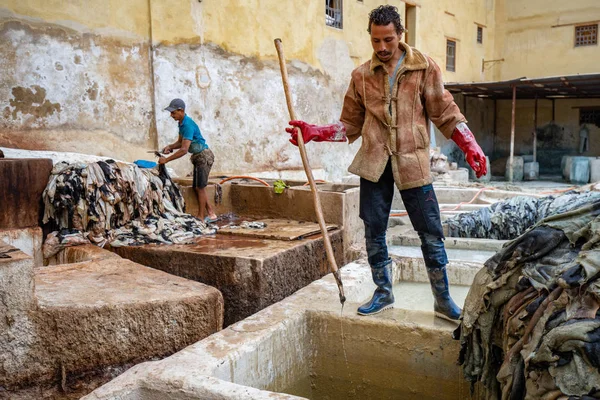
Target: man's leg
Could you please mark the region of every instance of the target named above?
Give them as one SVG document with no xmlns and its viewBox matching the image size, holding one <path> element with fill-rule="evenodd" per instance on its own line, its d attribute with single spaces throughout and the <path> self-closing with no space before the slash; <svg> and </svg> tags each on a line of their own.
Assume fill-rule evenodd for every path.
<svg viewBox="0 0 600 400">
<path fill-rule="evenodd" d="M 366 248 L 373 280 L 377 287 L 370 301 L 360 306 L 357 311 L 359 315 L 369 315 L 378 313 L 392 306 L 394 299 L 392 288 L 392 281 L 391 260 L 388 255 L 386 240 L 386 233 L 394 190 L 394 181 L 390 161 L 379 181 L 376 183 L 360 178 L 360 218 L 364 221 Z"/>
<path fill-rule="evenodd" d="M 205 211 L 207 207 L 207 197 L 205 188 L 194 187 L 197 196 L 198 202 L 198 218 L 204 221 L 205 215 Z"/>
<path fill-rule="evenodd" d="M 214 159 L 214 155 L 210 149 L 206 149 L 196 157 L 194 164 L 193 185 L 198 199 L 199 213 L 198 218 L 204 221 L 205 213 L 206 212 L 211 220 L 215 220 L 217 217 L 212 206 L 208 200 L 208 196 L 206 191 L 206 187 L 208 183 L 208 179 Z"/>
<path fill-rule="evenodd" d="M 456 320 L 460 317 L 461 310 L 453 301 L 449 293 L 446 266 L 448 262 L 443 240 L 444 238 L 438 203 L 432 184 L 426 186 L 401 191 L 401 195 L 412 224 L 421 239 L 421 247 L 434 298 L 434 310 L 436 315 L 445 319 Z"/>
</svg>

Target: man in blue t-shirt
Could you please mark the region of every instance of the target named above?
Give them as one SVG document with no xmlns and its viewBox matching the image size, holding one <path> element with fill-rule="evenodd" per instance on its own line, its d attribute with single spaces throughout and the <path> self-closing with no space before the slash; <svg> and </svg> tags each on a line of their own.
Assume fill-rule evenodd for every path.
<svg viewBox="0 0 600 400">
<path fill-rule="evenodd" d="M 179 99 L 173 99 L 165 110 L 170 112 L 171 117 L 178 122 L 179 132 L 178 140 L 174 143 L 168 145 L 161 151 L 165 154 L 169 154 L 178 149 L 175 153 L 168 157 L 159 157 L 159 164 L 165 164 L 183 156 L 188 152 L 192 154 L 191 161 L 194 166 L 193 181 L 193 186 L 198 197 L 199 213 L 198 217 L 206 222 L 216 222 L 217 217 L 212 206 L 208 201 L 208 197 L 205 189 L 208 183 L 209 174 L 214 161 L 214 154 L 208 147 L 197 124 L 185 113 L 185 104 L 183 100 Z M 208 215 L 205 219 L 205 210 Z"/>
</svg>

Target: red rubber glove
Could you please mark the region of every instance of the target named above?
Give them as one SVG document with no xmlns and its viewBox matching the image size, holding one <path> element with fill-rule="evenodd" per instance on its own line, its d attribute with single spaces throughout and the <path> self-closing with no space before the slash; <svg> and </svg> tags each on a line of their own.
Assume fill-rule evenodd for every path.
<svg viewBox="0 0 600 400">
<path fill-rule="evenodd" d="M 452 134 L 451 138 L 465 154 L 466 159 L 478 178 L 487 174 L 487 167 L 486 158 L 482 150 L 476 141 L 474 136 L 465 123 L 462 122 L 457 125 Z"/>
<path fill-rule="evenodd" d="M 304 143 L 312 141 L 319 142 L 346 142 L 347 140 L 345 126 L 339 122 L 335 124 L 320 126 L 309 124 L 303 121 L 290 121 L 289 124 L 300 129 L 301 130 Z M 298 147 L 297 138 L 297 129 L 288 127 L 286 130 L 291 136 L 290 142 Z"/>
</svg>

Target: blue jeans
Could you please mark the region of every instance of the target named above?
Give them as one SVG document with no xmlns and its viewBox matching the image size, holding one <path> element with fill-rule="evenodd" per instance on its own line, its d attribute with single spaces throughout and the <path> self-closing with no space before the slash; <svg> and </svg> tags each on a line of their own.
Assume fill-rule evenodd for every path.
<svg viewBox="0 0 600 400">
<path fill-rule="evenodd" d="M 364 221 L 366 246 L 369 264 L 373 268 L 379 268 L 385 266 L 389 259 L 386 241 L 386 234 L 395 186 L 391 165 L 389 161 L 379 181 L 376 183 L 360 178 L 360 218 Z M 448 261 L 443 241 L 444 237 L 441 222 L 438 202 L 432 184 L 400 191 L 401 196 L 413 227 L 421 239 L 421 248 L 427 269 L 444 267 Z"/>
</svg>

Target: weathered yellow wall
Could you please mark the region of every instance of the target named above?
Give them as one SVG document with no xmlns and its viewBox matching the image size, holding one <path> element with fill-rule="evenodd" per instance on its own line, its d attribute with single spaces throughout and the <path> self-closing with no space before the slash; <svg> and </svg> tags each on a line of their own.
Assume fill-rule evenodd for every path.
<svg viewBox="0 0 600 400">
<path fill-rule="evenodd" d="M 482 59 L 488 59 L 492 57 L 495 37 L 493 33 L 495 24 L 493 2 L 486 0 L 469 0 L 458 2 L 450 0 L 431 0 L 418 2 L 422 6 L 417 8 L 417 14 L 418 22 L 416 47 L 431 56 L 440 66 L 444 74 L 444 81 L 449 82 L 479 81 L 488 79 L 488 72 L 482 73 Z M 456 72 L 446 71 L 446 38 L 456 39 Z M 477 27 L 476 23 L 483 25 L 483 44 L 477 44 Z"/>
<path fill-rule="evenodd" d="M 39 1 L 3 0 L 1 5 L 4 9 L 21 16 L 25 16 L 45 22 L 58 23 L 80 29 L 82 27 L 89 29 L 103 29 L 105 34 L 118 36 L 125 35 L 135 35 L 147 39 L 149 32 L 148 0 L 57 0 Z"/>
<path fill-rule="evenodd" d="M 122 1 L 118 0 L 64 1 L 18 1 L 6 0 L 0 8 L 0 79 L 0 146 L 34 149 L 82 152 L 130 160 L 146 156 L 145 149 L 154 147 L 156 132 L 153 116 L 153 89 L 150 68 L 148 4 L 146 0 Z"/>
<path fill-rule="evenodd" d="M 344 28 L 340 30 L 325 25 L 325 1 L 261 0 L 239 0 L 203 1 L 199 7 L 196 0 L 192 0 L 191 8 L 202 7 L 202 23 L 191 15 L 173 10 L 190 10 L 190 0 L 179 0 L 161 3 L 154 0 L 152 4 L 153 26 L 153 41 L 162 43 L 201 42 L 212 42 L 226 50 L 243 55 L 267 59 L 276 58 L 273 39 L 280 37 L 283 41 L 287 58 L 300 60 L 320 69 L 327 70 L 321 64 L 319 55 L 324 42 L 333 39 L 344 43 L 355 66 L 369 59 L 372 53 L 367 27 L 369 12 L 383 3 L 397 6 L 404 20 L 405 12 L 405 2 L 397 0 L 365 0 L 361 2 L 350 0 L 344 2 Z M 420 0 L 416 6 L 415 46 L 435 59 L 444 71 L 446 81 L 470 81 L 483 79 L 486 75 L 481 72 L 481 60 L 492 56 L 494 45 L 494 12 L 492 0 L 468 0 L 459 5 L 453 0 Z M 446 37 L 457 39 L 457 72 L 445 72 Z M 476 43 L 476 22 L 485 26 L 483 44 Z"/>
<path fill-rule="evenodd" d="M 592 46 L 574 47 L 575 27 L 568 24 L 578 24 L 600 20 L 600 0 L 579 0 L 573 1 L 551 0 L 497 0 L 496 19 L 496 41 L 495 58 L 504 58 L 505 61 L 492 68 L 494 72 L 494 80 L 506 80 L 525 76 L 529 78 L 600 72 L 600 49 L 598 45 Z M 552 27 L 556 25 L 566 25 L 559 27 Z"/>
</svg>

